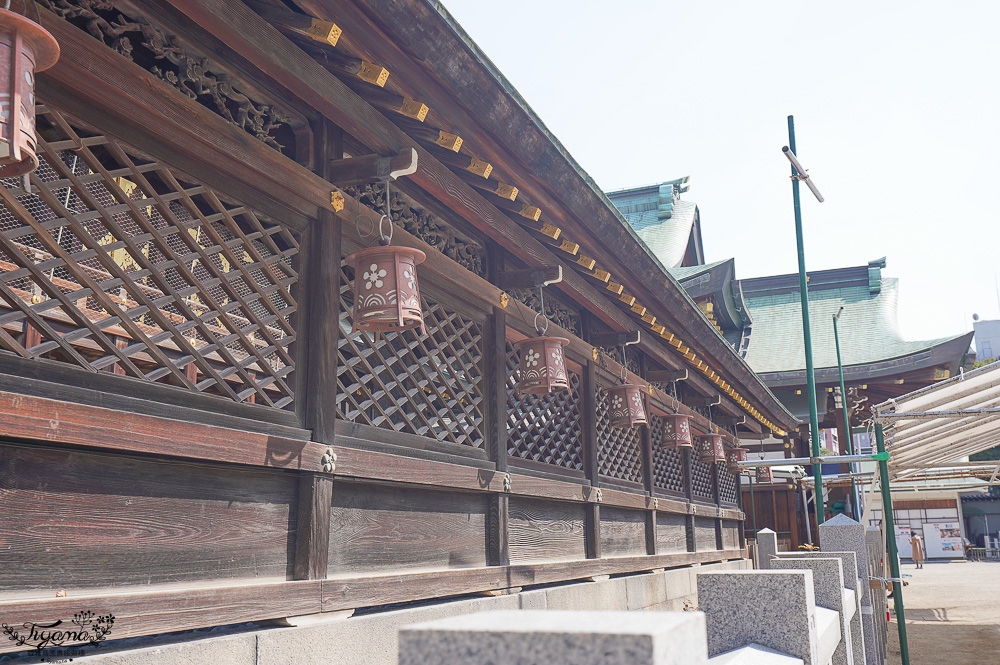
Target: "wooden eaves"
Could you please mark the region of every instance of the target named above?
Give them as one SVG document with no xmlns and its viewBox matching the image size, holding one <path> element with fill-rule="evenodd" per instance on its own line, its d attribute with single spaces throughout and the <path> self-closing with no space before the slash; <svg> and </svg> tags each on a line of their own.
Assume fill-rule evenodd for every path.
<svg viewBox="0 0 1000 665">
<path fill-rule="evenodd" d="M 410 185 L 431 195 L 530 265 L 546 267 L 561 261 L 567 269 L 562 288 L 613 329 L 627 331 L 656 324 L 676 331 L 697 362 L 687 360 L 671 346 L 648 335 L 640 346 L 658 362 L 671 369 L 693 368 L 688 384 L 706 397 L 720 392 L 708 371 L 719 371 L 719 377 L 746 399 L 723 399 L 722 409 L 733 416 L 746 412 L 761 420 L 766 413 L 778 428 L 791 429 L 795 422 L 703 317 L 694 304 L 630 234 L 604 196 L 537 123 L 531 114 L 483 65 L 440 16 L 418 2 L 372 3 L 371 12 L 382 17 L 394 12 L 411 12 L 441 39 L 410 44 L 409 49 L 436 49 L 436 56 L 419 64 L 399 48 L 420 35 L 381 35 L 382 30 L 356 5 L 303 0 L 298 3 L 304 10 L 334 18 L 346 31 L 340 42 L 393 71 L 461 131 L 480 140 L 478 147 L 506 172 L 519 174 L 516 184 L 595 257 L 638 302 L 630 307 L 593 283 L 592 277 L 567 268 L 576 267 L 516 222 L 358 95 L 245 5 L 224 0 L 172 0 L 171 4 L 208 33 L 223 34 L 251 74 L 297 97 L 379 154 L 394 154 L 409 148 L 417 151 L 421 168 L 409 178 Z M 465 62 L 466 66 L 436 73 L 444 84 L 426 70 L 427 64 Z M 359 35 L 380 35 L 371 43 L 382 51 L 369 54 L 357 40 Z M 476 120 L 455 101 L 454 93 L 476 114 Z M 501 145 L 488 138 L 491 134 L 507 138 Z M 543 183 L 528 174 L 541 172 L 547 176 Z M 711 369 L 700 360 L 708 358 L 717 366 Z M 400 26 L 400 15 L 389 22 Z M 615 247 L 618 252 L 607 252 L 605 246 Z"/>
</svg>

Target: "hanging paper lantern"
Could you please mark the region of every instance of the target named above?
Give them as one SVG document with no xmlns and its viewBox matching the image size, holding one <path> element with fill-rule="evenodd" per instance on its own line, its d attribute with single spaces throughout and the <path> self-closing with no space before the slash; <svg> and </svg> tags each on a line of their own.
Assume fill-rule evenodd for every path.
<svg viewBox="0 0 1000 665">
<path fill-rule="evenodd" d="M 38 165 L 35 125 L 35 99 L 34 92 L 35 72 L 47 69 L 56 63 L 59 57 L 59 47 L 54 37 L 37 23 L 19 14 L 0 8 L 0 99 L 0 177 L 11 177 L 25 174 L 34 170 Z"/>
<path fill-rule="evenodd" d="M 663 447 L 668 449 L 693 448 L 693 443 L 689 420 L 689 416 L 678 414 L 662 416 L 664 423 L 663 432 L 661 442 Z"/>
<path fill-rule="evenodd" d="M 698 449 L 698 461 L 705 463 L 726 462 L 726 455 L 723 437 L 721 434 L 711 433 L 697 437 Z"/>
<path fill-rule="evenodd" d="M 647 424 L 647 418 L 643 402 L 643 393 L 646 387 L 636 384 L 623 384 L 611 388 L 608 392 L 608 396 L 610 411 L 610 425 L 617 428 L 628 428 L 636 425 Z"/>
<path fill-rule="evenodd" d="M 726 451 L 726 461 L 728 469 L 732 473 L 740 473 L 740 468 L 737 464 L 740 462 L 746 461 L 746 449 L 742 448 L 734 448 Z"/>
<path fill-rule="evenodd" d="M 771 467 L 767 466 L 760 466 L 755 468 L 755 479 L 757 483 L 773 483 L 774 481 L 773 471 Z"/>
<path fill-rule="evenodd" d="M 542 336 L 522 340 L 514 343 L 520 357 L 519 368 L 520 380 L 518 386 L 519 393 L 543 395 L 558 390 L 569 390 L 568 374 L 566 370 L 563 349 L 569 342 L 567 338 Z"/>
<path fill-rule="evenodd" d="M 377 335 L 382 332 L 397 331 L 418 327 L 425 333 L 420 297 L 415 266 L 424 261 L 426 256 L 422 251 L 399 246 L 380 246 L 360 250 L 347 256 L 348 264 L 355 267 L 353 323 L 352 333 L 361 330 L 373 332 Z"/>
</svg>

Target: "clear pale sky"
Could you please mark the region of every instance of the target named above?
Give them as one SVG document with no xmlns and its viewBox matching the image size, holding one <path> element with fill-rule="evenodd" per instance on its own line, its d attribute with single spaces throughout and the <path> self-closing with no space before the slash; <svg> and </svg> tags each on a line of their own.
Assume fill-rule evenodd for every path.
<svg viewBox="0 0 1000 665">
<path fill-rule="evenodd" d="M 699 203 L 707 262 L 735 256 L 738 278 L 797 271 L 789 167 L 780 150 L 787 142 L 787 115 L 795 115 L 798 155 L 826 199 L 821 205 L 802 187 L 807 269 L 812 270 L 860 265 L 887 255 L 886 276 L 900 278 L 899 322 L 907 339 L 927 339 L 971 331 L 973 312 L 985 319 L 1000 318 L 995 276 L 1000 270 L 1000 102 L 1000 2 L 792 1 L 677 1 L 507 0 L 498 4 L 474 0 L 445 0 L 443 4 L 517 89 L 553 133 L 605 192 L 691 175 L 691 189 L 683 198 Z"/>
</svg>

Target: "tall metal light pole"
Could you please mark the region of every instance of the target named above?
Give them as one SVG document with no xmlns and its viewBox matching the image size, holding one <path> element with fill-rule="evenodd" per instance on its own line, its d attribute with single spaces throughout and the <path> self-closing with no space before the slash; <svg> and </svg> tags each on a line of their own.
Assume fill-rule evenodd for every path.
<svg viewBox="0 0 1000 665">
<path fill-rule="evenodd" d="M 805 264 L 803 235 L 800 204 L 799 187 L 800 180 L 804 180 L 819 201 L 824 202 L 822 197 L 795 156 L 796 148 L 793 116 L 789 115 L 788 122 L 789 145 L 782 150 L 792 164 L 792 184 L 797 250 L 802 318 L 803 322 L 804 344 L 810 417 L 810 428 L 812 457 L 820 457 L 818 420 L 811 334 L 809 318 L 807 280 Z M 822 485 L 822 464 L 813 464 L 815 503 L 817 524 L 823 524 L 825 516 L 825 509 Z"/>
<path fill-rule="evenodd" d="M 848 450 L 848 455 L 854 455 L 853 439 L 851 434 L 850 417 L 847 402 L 838 331 L 838 321 L 844 309 L 842 305 L 833 318 L 833 326 L 837 356 L 840 390 L 845 428 L 847 436 Z M 850 463 L 853 510 L 855 518 L 860 521 L 861 515 L 860 511 L 859 496 L 854 475 L 854 464 Z"/>
<path fill-rule="evenodd" d="M 878 462 L 883 506 L 884 523 L 886 528 L 887 554 L 893 588 L 893 596 L 902 665 L 910 665 L 901 580 L 895 530 L 890 484 L 886 456 Z M 880 455 L 886 453 L 883 426 L 876 420 L 875 430 L 877 450 Z"/>
</svg>

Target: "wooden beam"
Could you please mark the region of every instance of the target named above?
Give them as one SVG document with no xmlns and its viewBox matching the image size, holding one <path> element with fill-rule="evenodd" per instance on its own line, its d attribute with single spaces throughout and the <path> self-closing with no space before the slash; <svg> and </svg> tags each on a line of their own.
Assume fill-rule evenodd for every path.
<svg viewBox="0 0 1000 665">
<path fill-rule="evenodd" d="M 641 330 L 635 330 L 627 333 L 607 333 L 595 332 L 590 334 L 590 342 L 593 346 L 603 348 L 618 348 L 622 346 L 637 344 L 641 341 Z"/>
<path fill-rule="evenodd" d="M 452 171 L 469 185 L 483 193 L 488 201 L 499 207 L 514 202 L 517 198 L 519 191 L 517 187 L 491 177 L 483 178 L 480 174 L 464 168 L 456 168 Z"/>
<path fill-rule="evenodd" d="M 391 112 L 422 123 L 431 109 L 424 103 L 367 82 L 356 77 L 343 77 L 342 81 L 364 100 L 377 108 Z"/>
<path fill-rule="evenodd" d="M 467 169 L 473 167 L 472 160 L 467 155 L 463 157 L 458 155 L 464 142 L 463 137 L 436 127 L 403 117 L 396 117 L 391 120 L 404 133 L 423 145 L 441 162 L 448 165 Z"/>
<path fill-rule="evenodd" d="M 463 150 L 464 142 L 458 142 L 458 149 L 450 149 L 439 141 L 432 141 L 428 137 L 422 139 L 428 146 L 428 150 L 441 162 L 451 167 L 465 171 L 482 179 L 488 179 L 493 169 L 492 165 L 485 160 L 476 157 Z M 408 133 L 413 134 L 408 129 Z"/>
<path fill-rule="evenodd" d="M 654 382 L 670 382 L 683 381 L 689 378 L 688 370 L 686 368 L 681 370 L 650 370 L 648 373 L 647 379 Z"/>
<path fill-rule="evenodd" d="M 333 160 L 329 161 L 328 180 L 340 187 L 377 182 L 381 180 L 391 180 L 412 174 L 417 170 L 418 158 L 416 149 L 411 148 L 400 151 L 390 156 L 369 155 Z"/>
<path fill-rule="evenodd" d="M 348 55 L 337 49 L 318 47 L 312 47 L 296 39 L 302 48 L 325 68 L 335 75 L 353 77 L 370 84 L 380 87 L 384 87 L 390 74 L 386 68 L 374 63 Z"/>
<path fill-rule="evenodd" d="M 332 47 L 336 45 L 342 33 L 342 29 L 334 23 L 310 16 L 289 11 L 278 6 L 257 0 L 246 0 L 248 4 L 267 21 L 276 27 L 307 37 L 315 41 Z"/>
<path fill-rule="evenodd" d="M 555 267 L 538 270 L 533 269 L 502 271 L 497 275 L 497 287 L 504 289 L 535 288 L 545 285 L 562 282 L 563 274 L 561 265 Z"/>
</svg>

